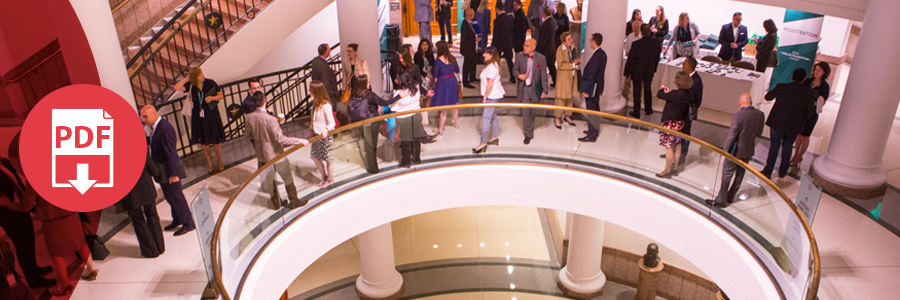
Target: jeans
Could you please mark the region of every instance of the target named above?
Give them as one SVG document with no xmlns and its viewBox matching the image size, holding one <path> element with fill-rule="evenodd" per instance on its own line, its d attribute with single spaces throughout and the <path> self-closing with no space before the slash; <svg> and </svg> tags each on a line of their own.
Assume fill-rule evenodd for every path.
<svg viewBox="0 0 900 300">
<path fill-rule="evenodd" d="M 726 160 L 723 166 L 721 186 L 718 195 L 715 200 L 715 202 L 723 205 L 727 203 L 730 204 L 734 202 L 734 198 L 739 190 L 746 170 L 730 160 Z M 740 159 L 745 162 L 749 162 L 750 158 Z"/>
<path fill-rule="evenodd" d="M 490 140 L 491 136 L 490 137 L 489 132 L 493 127 L 492 134 L 493 137 L 499 137 L 499 121 L 495 111 L 496 107 L 485 107 L 483 110 L 482 123 L 482 127 L 481 142 L 486 143 Z M 500 99 L 489 99 L 485 103 L 490 104 L 498 103 Z"/>
<path fill-rule="evenodd" d="M 788 173 L 793 144 L 798 135 L 797 133 L 789 134 L 778 131 L 770 128 L 770 146 L 767 160 L 764 168 L 761 172 L 765 177 L 770 177 L 774 169 L 778 154 L 778 151 L 781 150 L 781 162 L 778 173 L 786 175 Z"/>
<path fill-rule="evenodd" d="M 453 35 L 451 20 L 452 19 L 449 19 L 437 18 L 438 25 L 440 32 L 442 41 L 445 41 L 445 31 L 446 33 L 446 41 L 452 45 Z"/>
</svg>

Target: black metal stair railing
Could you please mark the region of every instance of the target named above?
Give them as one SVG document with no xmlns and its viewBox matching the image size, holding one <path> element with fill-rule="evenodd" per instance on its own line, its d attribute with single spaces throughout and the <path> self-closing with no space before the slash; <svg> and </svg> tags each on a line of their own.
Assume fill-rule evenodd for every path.
<svg viewBox="0 0 900 300">
<path fill-rule="evenodd" d="M 274 0 L 189 0 L 165 25 L 155 30 L 156 32 L 135 54 L 130 56 L 126 65 L 138 105 L 159 104 L 168 100 L 174 93 L 173 84 L 184 78 L 190 67 L 198 66 L 222 46 L 241 27 L 247 23 L 267 4 Z M 209 21 L 205 16 L 210 16 Z"/>
</svg>

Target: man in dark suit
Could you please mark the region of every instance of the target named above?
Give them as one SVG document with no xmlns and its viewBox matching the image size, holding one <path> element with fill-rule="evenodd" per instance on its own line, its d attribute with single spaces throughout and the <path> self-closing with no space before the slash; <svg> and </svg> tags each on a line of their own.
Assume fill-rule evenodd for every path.
<svg viewBox="0 0 900 300">
<path fill-rule="evenodd" d="M 547 72 L 547 63 L 545 57 L 541 54 L 535 52 L 536 42 L 533 38 L 525 41 L 524 48 L 524 52 L 517 55 L 515 65 L 511 73 L 514 77 L 518 77 L 517 94 L 518 100 L 524 104 L 540 104 L 542 99 L 546 98 L 549 91 Z M 524 131 L 524 144 L 528 145 L 534 136 L 534 127 L 535 111 L 531 108 L 522 108 Z"/>
<path fill-rule="evenodd" d="M 514 21 L 512 41 L 515 52 L 519 53 L 523 51 L 523 47 L 526 37 L 527 32 L 530 27 L 524 11 L 522 8 L 521 0 L 507 0 L 513 2 L 514 8 Z"/>
<path fill-rule="evenodd" d="M 625 65 L 624 77 L 631 78 L 633 86 L 633 111 L 630 115 L 635 118 L 640 118 L 641 102 L 641 96 L 643 91 L 644 101 L 644 109 L 647 116 L 653 114 L 652 103 L 651 82 L 659 64 L 659 59 L 660 45 L 657 40 L 650 35 L 650 25 L 642 24 L 640 30 L 642 38 L 634 42 L 629 50 L 629 55 Z"/>
<path fill-rule="evenodd" d="M 510 74 L 513 74 L 513 57 L 514 55 L 512 43 L 512 28 L 513 16 L 505 12 L 502 6 L 497 7 L 497 14 L 493 26 L 493 37 L 491 45 L 497 49 L 501 57 L 505 58 Z M 510 82 L 515 84 L 515 77 L 511 75 Z"/>
<path fill-rule="evenodd" d="M 690 89 L 693 99 L 692 105 L 694 114 L 689 117 L 685 122 L 685 124 L 681 131 L 683 134 L 691 135 L 692 121 L 697 119 L 700 105 L 701 106 L 703 98 L 703 83 L 699 74 L 695 72 L 697 61 L 692 57 L 687 57 L 682 65 L 683 71 L 691 76 L 693 84 Z M 686 139 L 683 139 L 682 154 L 679 164 L 683 164 L 685 162 L 690 142 Z"/>
<path fill-rule="evenodd" d="M 764 113 L 753 107 L 750 95 L 745 93 L 740 96 L 739 101 L 741 108 L 738 112 L 733 115 L 731 124 L 723 149 L 727 152 L 746 163 L 753 157 L 757 140 L 756 138 L 761 135 L 763 131 L 765 118 Z M 725 160 L 723 167 L 721 187 L 715 200 L 705 200 L 708 204 L 723 208 L 733 203 L 735 197 L 741 186 L 744 174 L 746 170 L 730 160 Z M 734 180 L 732 184 L 732 177 Z"/>
<path fill-rule="evenodd" d="M 589 110 L 600 111 L 599 106 L 599 98 L 602 94 L 604 90 L 605 78 L 605 71 L 607 63 L 607 55 L 601 47 L 603 40 L 601 33 L 595 33 L 591 35 L 590 46 L 594 52 L 583 71 L 583 79 L 581 87 L 581 94 L 585 100 L 586 108 Z M 588 115 L 588 129 L 585 136 L 577 140 L 584 142 L 596 142 L 599 135 L 599 117 L 592 115 Z"/>
<path fill-rule="evenodd" d="M 248 88 L 248 94 L 242 102 L 242 109 L 244 114 L 248 114 L 256 110 L 256 106 L 254 104 L 252 100 L 252 95 L 258 91 L 262 91 L 262 81 L 258 78 L 254 77 L 247 80 Z"/>
<path fill-rule="evenodd" d="M 476 79 L 476 64 L 478 61 L 478 56 L 476 50 L 476 44 L 480 39 L 476 36 L 474 28 L 472 25 L 475 11 L 470 8 L 465 10 L 465 19 L 462 23 L 460 42 L 460 52 L 463 57 L 462 82 L 463 86 L 467 88 L 475 88 L 470 83 Z"/>
<path fill-rule="evenodd" d="M 792 82 L 779 84 L 764 96 L 767 101 L 777 99 L 771 110 L 766 123 L 770 128 L 770 146 L 765 168 L 760 172 L 770 179 L 778 156 L 779 147 L 782 152 L 779 170 L 779 177 L 783 178 L 788 173 L 793 143 L 797 136 L 802 130 L 807 119 L 815 113 L 815 101 L 817 94 L 811 89 L 802 83 L 806 76 L 806 70 L 799 68 L 792 73 Z"/>
<path fill-rule="evenodd" d="M 441 36 L 441 41 L 447 41 L 451 46 L 453 43 L 453 35 L 451 18 L 452 16 L 452 10 L 453 0 L 435 0 L 435 17 L 437 20 L 439 29 Z M 446 39 L 444 38 L 446 33 Z"/>
<path fill-rule="evenodd" d="M 328 44 L 322 44 L 318 45 L 318 56 L 313 59 L 311 63 L 311 79 L 321 81 L 328 92 L 331 104 L 334 109 L 337 109 L 337 103 L 339 100 L 339 94 L 337 88 L 336 72 L 330 67 L 327 61 L 331 54 L 331 50 Z"/>
<path fill-rule="evenodd" d="M 556 75 L 555 56 L 556 52 L 555 35 L 557 28 L 556 21 L 552 17 L 552 10 L 548 7 L 544 7 L 542 11 L 542 23 L 539 30 L 539 37 L 537 40 L 537 46 L 536 51 L 544 55 L 547 61 L 547 66 L 554 84 L 556 83 Z"/>
<path fill-rule="evenodd" d="M 747 45 L 748 41 L 748 35 L 746 26 L 741 25 L 742 17 L 742 13 L 736 11 L 733 15 L 733 22 L 723 25 L 719 34 L 719 44 L 721 45 L 718 57 L 722 59 L 723 63 L 730 64 L 737 61 L 741 61 L 742 57 L 743 47 Z"/>
<path fill-rule="evenodd" d="M 141 109 L 141 116 L 143 123 L 151 128 L 151 133 L 149 138 L 150 152 L 152 159 L 160 170 L 160 175 L 155 179 L 159 183 L 172 212 L 173 222 L 163 229 L 171 230 L 180 226 L 182 227 L 173 234 L 178 237 L 196 229 L 189 207 L 183 194 L 180 177 L 184 177 L 183 167 L 176 151 L 176 132 L 169 122 L 161 118 L 153 106 L 147 105 Z"/>
<path fill-rule="evenodd" d="M 153 178 L 160 176 L 158 167 L 152 159 L 148 148 L 143 171 L 137 182 L 130 192 L 118 202 L 129 216 L 139 243 L 142 257 L 155 258 L 165 252 L 165 243 L 162 229 L 156 206 L 156 189 L 153 183 Z"/>
</svg>

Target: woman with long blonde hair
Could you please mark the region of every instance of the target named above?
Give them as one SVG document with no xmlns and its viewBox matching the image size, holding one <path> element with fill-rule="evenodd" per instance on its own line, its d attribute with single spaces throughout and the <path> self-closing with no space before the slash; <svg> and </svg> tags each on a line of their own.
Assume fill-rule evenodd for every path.
<svg viewBox="0 0 900 300">
<path fill-rule="evenodd" d="M 651 36 L 658 40 L 661 45 L 669 31 L 669 23 L 666 16 L 663 6 L 657 6 L 655 10 L 656 15 L 649 20 L 648 23 L 651 27 Z"/>
<path fill-rule="evenodd" d="M 213 169 L 210 154 L 210 145 L 214 149 L 217 159 L 218 171 L 224 170 L 221 152 L 221 143 L 225 141 L 224 127 L 219 113 L 218 104 L 224 97 L 216 82 L 205 77 L 201 69 L 196 67 L 191 67 L 188 76 L 174 85 L 176 91 L 189 93 L 192 107 L 191 112 L 191 127 L 190 144 L 201 144 L 207 163 L 207 171 L 212 173 Z"/>
<path fill-rule="evenodd" d="M 321 136 L 322 138 L 311 143 L 310 155 L 314 162 L 321 176 L 321 181 L 316 185 L 320 188 L 326 188 L 333 184 L 334 160 L 333 137 L 327 133 L 335 128 L 335 123 L 332 112 L 332 108 L 327 90 L 322 82 L 314 79 L 310 84 L 310 94 L 313 99 L 313 104 L 311 118 L 311 128 L 313 135 Z"/>
<path fill-rule="evenodd" d="M 682 12 L 679 16 L 678 24 L 674 30 L 668 45 L 663 53 L 667 54 L 670 47 L 675 43 L 675 50 L 670 59 L 676 59 L 680 57 L 685 57 L 690 56 L 697 57 L 699 54 L 699 46 L 698 41 L 700 37 L 700 31 L 696 23 L 691 22 L 687 12 Z"/>
</svg>

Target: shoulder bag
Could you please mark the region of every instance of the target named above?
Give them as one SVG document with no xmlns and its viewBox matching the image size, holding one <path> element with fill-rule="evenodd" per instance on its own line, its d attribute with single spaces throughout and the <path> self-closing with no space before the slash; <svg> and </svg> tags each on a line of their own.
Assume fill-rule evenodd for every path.
<svg viewBox="0 0 900 300">
<path fill-rule="evenodd" d="M 186 97 L 182 101 L 182 105 L 181 114 L 184 116 L 190 117 L 192 114 L 193 103 L 192 94 L 191 90 L 193 87 L 189 85 L 189 88 L 187 89 L 187 93 Z"/>
</svg>

